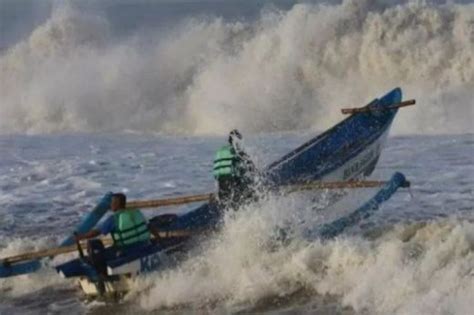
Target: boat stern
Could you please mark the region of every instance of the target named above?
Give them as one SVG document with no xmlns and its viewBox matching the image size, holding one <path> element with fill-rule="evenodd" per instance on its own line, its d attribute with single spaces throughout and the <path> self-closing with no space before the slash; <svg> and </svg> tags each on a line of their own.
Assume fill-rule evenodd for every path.
<svg viewBox="0 0 474 315">
<path fill-rule="evenodd" d="M 109 278 L 106 280 L 93 280 L 87 277 L 80 277 L 78 282 L 81 289 L 86 297 L 90 299 L 96 299 L 98 298 L 107 300 L 110 299 L 119 299 L 125 295 L 130 289 L 132 280 L 130 276 L 121 275 L 121 277 L 117 277 L 113 279 Z"/>
</svg>

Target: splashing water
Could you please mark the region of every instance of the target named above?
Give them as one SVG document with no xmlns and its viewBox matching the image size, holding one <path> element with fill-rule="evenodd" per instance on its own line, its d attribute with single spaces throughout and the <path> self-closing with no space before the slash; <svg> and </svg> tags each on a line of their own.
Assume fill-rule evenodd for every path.
<svg viewBox="0 0 474 315">
<path fill-rule="evenodd" d="M 473 233 L 473 172 L 472 135 L 458 136 L 409 136 L 389 138 L 374 178 L 386 178 L 395 171 L 403 171 L 413 183 L 412 190 L 418 201 L 413 203 L 408 193 L 400 191 L 374 216 L 348 231 L 338 239 L 325 242 L 305 237 L 307 231 L 321 223 L 353 210 L 373 193 L 362 190 L 359 196 L 352 194 L 337 208 L 314 207 L 317 202 L 326 203 L 311 193 L 306 200 L 300 193 L 284 197 L 276 196 L 227 216 L 221 232 L 199 244 L 182 264 L 138 281 L 127 303 L 136 311 L 199 308 L 226 312 L 277 309 L 281 306 L 308 311 L 313 303 L 329 309 L 326 313 L 333 313 L 343 306 L 350 312 L 416 314 L 428 308 L 436 315 L 445 311 L 459 314 L 472 307 Z M 57 244 L 50 235 L 62 239 L 106 191 L 127 191 L 131 199 L 149 199 L 181 193 L 190 194 L 212 190 L 213 184 L 210 174 L 212 151 L 226 139 L 122 134 L 121 135 L 1 136 L 3 161 L 0 165 L 2 209 L 0 218 L 7 223 L 0 225 L 0 257 Z M 83 308 L 71 290 L 75 283 L 63 281 L 50 269 L 18 280 L 0 280 L 1 304 L 20 314 L 27 308 L 42 312 L 50 311 L 50 305 L 36 305 L 31 297 L 40 294 L 44 301 L 54 300 L 77 311 Z M 304 141 L 305 136 L 278 135 L 248 139 L 249 151 L 256 151 L 255 140 L 266 160 L 272 160 Z M 119 313 L 131 312 L 125 305 L 117 305 L 114 309 Z M 281 229 L 286 232 L 286 242 L 281 242 Z M 91 311 L 100 313 L 100 308 L 92 304 Z M 187 209 L 167 209 L 171 211 L 183 211 Z M 156 213 L 146 212 L 150 217 Z"/>
<path fill-rule="evenodd" d="M 312 128 L 322 130 L 340 119 L 339 108 L 347 106 L 360 106 L 395 86 L 404 87 L 406 98 L 418 98 L 418 106 L 401 113 L 394 128 L 399 133 L 456 133 L 473 132 L 474 38 L 474 4 L 434 4 L 417 1 L 408 1 L 397 5 L 384 1 L 363 1 L 347 0 L 339 4 L 296 4 L 288 10 L 265 9 L 253 20 L 229 21 L 215 16 L 184 17 L 171 27 L 119 37 L 112 36 L 108 18 L 71 6 L 55 6 L 49 19 L 34 29 L 29 37 L 8 48 L 0 57 L 0 112 L 0 133 L 22 132 L 35 133 L 66 131 L 106 131 L 130 129 L 134 130 L 194 134 L 224 133 L 232 126 L 247 131 L 261 131 Z"/>
<path fill-rule="evenodd" d="M 375 175 L 384 179 L 395 171 L 403 171 L 413 183 L 414 203 L 407 194 L 399 193 L 375 216 L 336 239 L 325 242 L 304 238 L 305 231 L 336 213 L 325 213 L 301 206 L 296 194 L 293 198 L 275 198 L 227 216 L 225 227 L 213 238 L 202 242 L 179 266 L 138 280 L 126 301 L 139 311 L 198 310 L 230 312 L 264 310 L 313 312 L 327 306 L 326 313 L 413 314 L 466 314 L 472 310 L 474 293 L 473 150 L 474 47 L 474 3 L 437 4 L 421 1 L 346 0 L 338 3 L 295 4 L 286 9 L 267 6 L 251 17 L 227 18 L 221 13 L 177 15 L 169 25 L 116 29 L 113 10 L 85 10 L 88 4 L 53 4 L 51 14 L 27 35 L 0 48 L 0 202 L 0 257 L 56 244 L 50 235 L 62 238 L 103 193 L 123 190 L 136 199 L 213 190 L 210 173 L 213 151 L 225 140 L 209 137 L 181 137 L 176 135 L 222 134 L 235 127 L 246 133 L 308 128 L 322 130 L 341 120 L 340 107 L 360 106 L 397 85 L 404 89 L 405 98 L 416 98 L 418 105 L 399 112 L 392 130 L 396 133 L 425 134 L 390 138 Z M 0 281 L 0 313 L 85 312 L 70 283 L 59 279 L 51 269 L 34 275 Z M 266 164 L 310 137 L 282 132 L 257 139 L 258 145 L 248 149 Z M 126 26 L 135 23 L 128 15 L 135 8 L 132 4 L 126 14 L 117 19 Z M 282 226 L 290 230 L 287 241 L 282 243 L 277 232 Z M 128 313 L 127 305 L 106 306 L 119 313 Z M 97 305 L 88 305 L 87 312 L 101 312 Z M 76 133 L 110 131 L 115 133 L 103 135 Z M 57 133 L 61 135 L 5 135 L 14 133 L 27 134 Z M 344 210 L 351 210 L 352 197 Z M 462 133 L 455 136 L 431 134 Z"/>
<path fill-rule="evenodd" d="M 167 308 L 190 304 L 196 307 L 205 307 L 213 303 L 224 304 L 228 310 L 246 309 L 270 297 L 290 296 L 297 292 L 305 291 L 310 296 L 327 294 L 340 297 L 342 305 L 349 306 L 357 312 L 404 314 L 415 314 L 429 310 L 434 314 L 454 313 L 465 314 L 472 306 L 474 267 L 474 227 L 472 223 L 449 220 L 424 224 L 398 225 L 374 239 L 365 239 L 358 237 L 345 237 L 323 243 L 318 241 L 310 242 L 298 239 L 284 246 L 269 246 L 270 231 L 266 229 L 269 225 L 265 219 L 253 213 L 246 213 L 227 225 L 223 233 L 198 255 L 194 255 L 177 269 L 162 273 L 144 281 L 150 286 L 146 291 L 143 281 L 138 283 L 140 303 L 142 307 L 149 310 Z"/>
</svg>

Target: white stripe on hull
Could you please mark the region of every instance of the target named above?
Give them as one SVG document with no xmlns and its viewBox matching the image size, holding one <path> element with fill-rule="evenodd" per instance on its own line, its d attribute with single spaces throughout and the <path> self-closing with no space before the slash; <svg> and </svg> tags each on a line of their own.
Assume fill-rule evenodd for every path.
<svg viewBox="0 0 474 315">
<path fill-rule="evenodd" d="M 126 264 L 121 265 L 114 268 L 107 266 L 107 274 L 110 276 L 114 275 L 131 274 L 137 274 L 142 273 L 151 272 L 156 270 L 167 263 L 169 259 L 168 255 L 164 251 L 161 251 L 139 258 Z"/>
<path fill-rule="evenodd" d="M 363 151 L 358 154 L 353 158 L 334 171 L 322 177 L 322 181 L 338 181 L 354 179 L 363 173 L 367 167 L 377 159 L 380 155 L 386 140 L 390 128 L 388 128 L 375 142 L 368 146 Z"/>
</svg>

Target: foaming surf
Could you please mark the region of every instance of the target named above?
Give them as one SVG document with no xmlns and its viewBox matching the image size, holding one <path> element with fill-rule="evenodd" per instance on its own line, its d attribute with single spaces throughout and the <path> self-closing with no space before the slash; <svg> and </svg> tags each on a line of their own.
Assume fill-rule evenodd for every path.
<svg viewBox="0 0 474 315">
<path fill-rule="evenodd" d="M 389 138 L 373 179 L 386 179 L 395 171 L 403 171 L 412 183 L 413 200 L 407 192 L 398 192 L 376 214 L 336 239 L 323 242 L 306 233 L 319 224 L 348 213 L 367 200 L 374 191 L 353 192 L 336 207 L 328 208 L 326 196 L 295 193 L 287 197 L 272 196 L 262 202 L 227 215 L 224 228 L 189 252 L 182 263 L 137 281 L 134 289 L 123 304 L 113 306 L 87 305 L 87 312 L 98 314 L 111 310 L 118 313 L 145 312 L 185 312 L 197 309 L 203 312 L 279 312 L 287 309 L 309 313 L 322 308 L 328 314 L 340 312 L 378 314 L 382 313 L 411 314 L 423 313 L 425 308 L 436 314 L 447 312 L 462 314 L 472 307 L 473 219 L 473 175 L 472 135 L 442 136 L 404 136 Z M 106 191 L 127 191 L 131 199 L 149 199 L 181 193 L 192 194 L 214 190 L 210 173 L 213 150 L 226 140 L 206 137 L 172 137 L 133 135 L 94 135 L 2 136 L 1 195 L 0 257 L 53 246 L 65 237 Z M 49 267 L 31 276 L 0 280 L 0 312 L 17 313 L 53 312 L 52 305 L 60 303 L 59 309 L 80 313 L 84 312 L 75 283 L 65 282 Z M 263 166 L 306 140 L 307 136 L 283 134 L 249 139 L 249 151 L 259 152 Z M 196 205 L 180 209 L 168 208 L 160 211 L 187 211 Z M 66 261 L 70 256 L 56 258 Z M 145 214 L 152 216 L 156 214 L 152 211 Z"/>
<path fill-rule="evenodd" d="M 9 298 L 15 298 L 41 291 L 46 288 L 56 287 L 58 286 L 64 288 L 71 285 L 58 276 L 54 269 L 50 268 L 43 268 L 40 272 L 20 276 L 11 278 L 5 278 L 0 281 L 0 292 L 5 296 Z M 43 249 L 57 245 L 56 239 L 51 237 L 42 237 L 37 239 L 27 238 L 17 238 L 0 236 L 0 257 L 6 257 L 26 252 Z M 46 265 L 52 266 L 54 262 L 44 261 Z"/>
<path fill-rule="evenodd" d="M 348 312 L 376 314 L 384 313 L 399 314 L 418 314 L 428 310 L 434 314 L 463 314 L 474 306 L 471 296 L 474 291 L 474 223 L 468 219 L 454 216 L 420 221 L 403 220 L 394 222 L 387 220 L 378 225 L 364 224 L 351 228 L 343 235 L 331 240 L 324 241 L 307 233 L 321 224 L 346 214 L 364 201 L 370 192 L 351 192 L 340 202 L 328 206 L 325 196 L 310 194 L 306 200 L 301 196 L 271 196 L 258 203 L 226 214 L 224 227 L 221 231 L 201 243 L 177 266 L 137 280 L 134 288 L 126 299 L 130 303 L 148 311 L 156 310 L 165 311 L 196 308 L 206 311 L 224 310 L 234 312 L 253 310 L 270 311 L 281 300 L 290 304 L 296 300 L 299 307 L 311 304 L 315 301 L 327 299 L 322 305 L 328 307 L 328 300 L 333 301 L 335 308 L 346 307 Z M 417 207 L 416 203 L 408 201 L 409 208 Z M 330 307 L 328 313 L 335 310 Z"/>
<path fill-rule="evenodd" d="M 228 131 L 230 126 L 253 132 L 313 128 L 323 130 L 341 118 L 339 110 L 342 106 L 361 106 L 372 97 L 395 86 L 403 86 L 407 97 L 419 99 L 418 106 L 401 115 L 394 126 L 397 133 L 472 133 L 474 66 L 473 4 L 436 4 L 418 1 L 367 1 L 344 0 L 341 4 L 296 4 L 288 10 L 265 8 L 255 19 L 231 21 L 210 14 L 197 17 L 179 17 L 173 26 L 153 31 L 139 31 L 123 37 L 111 35 L 110 22 L 105 15 L 93 14 L 74 5 L 54 5 L 49 19 L 34 29 L 28 37 L 5 50 L 0 57 L 1 102 L 0 133 L 33 133 L 131 130 L 177 134 L 220 134 Z"/>
<path fill-rule="evenodd" d="M 235 127 L 247 132 L 324 129 L 341 120 L 340 107 L 361 105 L 395 86 L 402 86 L 406 98 L 417 98 L 418 106 L 400 112 L 394 126 L 395 133 L 430 134 L 459 133 L 463 135 L 391 137 L 376 173 L 385 175 L 400 170 L 412 179 L 415 201 L 404 195 L 395 196 L 380 214 L 334 240 L 307 239 L 305 231 L 329 218 L 311 207 L 300 207 L 298 198 L 276 198 L 227 216 L 225 226 L 214 238 L 205 240 L 178 266 L 138 280 L 126 301 L 139 311 L 195 310 L 231 312 L 299 310 L 309 312 L 328 306 L 328 315 L 336 312 L 380 314 L 468 314 L 474 307 L 474 261 L 472 124 L 474 72 L 474 5 L 470 3 L 437 4 L 421 1 L 346 0 L 341 3 L 297 4 L 287 10 L 267 7 L 250 19 L 227 19 L 216 14 L 180 16 L 167 27 L 114 34 L 110 15 L 83 10 L 84 6 L 54 3 L 50 17 L 34 28 L 30 34 L 0 51 L 0 134 L 61 134 L 40 136 L 2 135 L 1 173 L 0 257 L 58 244 L 49 235 L 64 236 L 105 191 L 124 191 L 136 199 L 212 190 L 211 166 L 213 150 L 225 140 L 207 137 L 180 137 L 175 135 L 222 134 Z M 38 273 L 0 281 L 0 313 L 84 312 L 71 283 L 64 282 L 50 267 Z M 303 136 L 280 132 L 264 135 L 254 150 L 263 165 L 304 141 Z M 129 312 L 120 304 L 106 309 Z M 95 303 L 86 312 L 102 312 Z"/>
<path fill-rule="evenodd" d="M 222 308 L 236 312 L 250 309 L 271 310 L 275 301 L 296 295 L 304 295 L 303 305 L 319 298 L 330 297 L 344 307 L 348 307 L 356 313 L 378 314 L 382 313 L 401 314 L 416 314 L 428 312 L 435 314 L 466 314 L 473 306 L 472 295 L 474 291 L 474 223 L 453 218 L 423 223 L 404 224 L 400 223 L 377 232 L 368 232 L 365 237 L 354 234 L 327 241 L 295 239 L 286 244 L 276 243 L 266 218 L 247 213 L 227 224 L 222 234 L 202 248 L 200 254 L 193 255 L 177 268 L 150 277 L 137 283 L 136 291 L 129 297 L 129 301 L 139 301 L 140 307 L 146 310 L 164 310 L 185 308 L 191 306 L 204 309 Z"/>
</svg>

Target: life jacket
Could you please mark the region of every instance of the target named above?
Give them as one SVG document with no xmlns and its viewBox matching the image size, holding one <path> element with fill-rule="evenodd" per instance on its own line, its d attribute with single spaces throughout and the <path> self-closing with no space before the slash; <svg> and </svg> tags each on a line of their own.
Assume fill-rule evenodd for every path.
<svg viewBox="0 0 474 315">
<path fill-rule="evenodd" d="M 227 145 L 220 148 L 217 152 L 214 160 L 213 169 L 213 174 L 216 179 L 227 177 L 235 177 L 239 175 L 237 163 L 238 163 L 239 159 L 234 148 L 230 145 Z"/>
<path fill-rule="evenodd" d="M 143 215 L 139 210 L 135 209 L 128 209 L 126 210 L 121 210 L 115 213 L 114 216 L 115 227 L 112 236 L 115 245 L 120 247 L 124 246 L 128 246 L 136 243 L 148 241 L 150 240 L 150 233 L 147 225 L 147 221 Z"/>
</svg>

